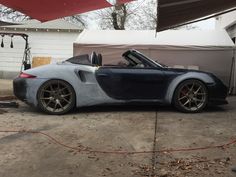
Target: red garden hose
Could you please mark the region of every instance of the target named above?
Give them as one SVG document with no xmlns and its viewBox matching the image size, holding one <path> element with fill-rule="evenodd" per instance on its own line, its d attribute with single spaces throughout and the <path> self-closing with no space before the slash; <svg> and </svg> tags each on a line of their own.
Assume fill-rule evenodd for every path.
<svg viewBox="0 0 236 177">
<path fill-rule="evenodd" d="M 160 153 L 180 152 L 193 151 L 197 151 L 210 149 L 221 148 L 223 149 L 228 148 L 232 145 L 236 144 L 236 139 L 234 139 L 230 141 L 227 143 L 219 145 L 214 145 L 202 147 L 190 148 L 182 148 L 170 149 L 166 149 L 146 151 L 129 151 L 121 150 L 123 151 L 109 150 L 91 150 L 87 148 L 83 148 L 75 147 L 68 145 L 58 140 L 52 136 L 46 133 L 40 131 L 26 130 L 0 130 L 0 133 L 19 133 L 36 134 L 41 135 L 49 139 L 50 141 L 55 143 L 62 147 L 73 150 L 81 152 L 91 153 L 100 154 L 105 154 L 130 155 L 141 154 Z"/>
</svg>

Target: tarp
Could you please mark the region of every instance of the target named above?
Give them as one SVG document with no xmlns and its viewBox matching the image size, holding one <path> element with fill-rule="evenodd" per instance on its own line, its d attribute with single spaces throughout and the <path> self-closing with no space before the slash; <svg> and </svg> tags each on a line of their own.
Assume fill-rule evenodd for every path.
<svg viewBox="0 0 236 177">
<path fill-rule="evenodd" d="M 168 29 L 179 25 L 187 23 L 200 18 L 214 14 L 220 13 L 223 11 L 236 7 L 236 0 L 158 0 L 158 16 L 157 27 L 157 31 L 160 31 Z"/>
<path fill-rule="evenodd" d="M 161 47 L 165 46 L 166 48 L 169 46 L 192 48 L 201 48 L 205 49 L 210 48 L 210 49 L 222 47 L 230 47 L 235 46 L 225 30 L 211 30 L 207 31 L 195 30 L 169 30 L 157 33 L 153 30 L 137 30 L 139 31 L 131 30 L 84 30 L 79 36 L 75 43 L 84 44 L 103 44 L 112 46 L 117 45 L 129 46 L 136 45 L 143 46 L 148 45 L 151 47 Z"/>
<path fill-rule="evenodd" d="M 60 18 L 77 14 L 79 14 L 90 11 L 108 7 L 112 6 L 112 4 L 111 4 L 105 0 L 20 0 L 22 1 L 16 0 L 0 0 L 0 4 L 1 4 L 25 14 L 33 18 L 43 22 Z M 118 3 L 125 3 L 133 0 L 118 0 Z"/>
</svg>

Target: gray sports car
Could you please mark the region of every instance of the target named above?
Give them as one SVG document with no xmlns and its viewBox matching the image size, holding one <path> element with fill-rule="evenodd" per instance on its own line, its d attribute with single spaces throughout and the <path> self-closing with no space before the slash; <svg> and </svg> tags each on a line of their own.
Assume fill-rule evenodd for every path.
<svg viewBox="0 0 236 177">
<path fill-rule="evenodd" d="M 191 70 L 170 68 L 156 62 L 135 50 L 129 50 L 122 55 L 125 61 L 115 65 L 102 65 L 102 55 L 94 52 L 90 55 L 85 55 L 77 56 L 69 59 L 63 62 L 48 65 L 24 71 L 14 81 L 14 94 L 20 99 L 31 105 L 39 108 L 43 111 L 49 114 L 64 114 L 76 107 L 99 105 L 136 104 L 151 104 L 156 105 L 161 104 L 168 105 L 173 105 L 180 111 L 193 113 L 202 111 L 208 104 L 227 104 L 226 98 L 228 89 L 217 77 L 210 73 Z"/>
</svg>

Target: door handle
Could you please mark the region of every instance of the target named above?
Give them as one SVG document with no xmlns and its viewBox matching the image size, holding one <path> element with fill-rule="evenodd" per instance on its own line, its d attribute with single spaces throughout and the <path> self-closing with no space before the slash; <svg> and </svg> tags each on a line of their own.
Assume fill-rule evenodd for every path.
<svg viewBox="0 0 236 177">
<path fill-rule="evenodd" d="M 98 74 L 99 77 L 108 77 L 110 75 L 106 74 Z"/>
</svg>

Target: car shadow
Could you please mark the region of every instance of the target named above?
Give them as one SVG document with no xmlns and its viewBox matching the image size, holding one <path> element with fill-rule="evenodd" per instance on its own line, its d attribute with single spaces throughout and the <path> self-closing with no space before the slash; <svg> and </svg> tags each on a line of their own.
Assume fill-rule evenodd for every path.
<svg viewBox="0 0 236 177">
<path fill-rule="evenodd" d="M 180 113 L 180 112 L 173 107 L 169 106 L 153 106 L 144 105 L 146 106 L 136 105 L 121 105 L 117 106 L 95 106 L 87 107 L 77 108 L 70 113 L 76 114 L 74 113 L 84 113 L 105 112 L 103 113 L 112 112 L 110 113 L 115 112 L 170 112 L 175 113 L 173 112 Z M 228 108 L 217 106 L 209 106 L 211 107 L 207 107 L 203 112 L 203 113 L 220 112 L 225 112 L 229 110 Z M 183 114 L 185 114 L 184 112 Z"/>
<path fill-rule="evenodd" d="M 179 111 L 172 106 L 156 105 L 100 105 L 98 106 L 92 106 L 86 107 L 76 108 L 69 113 L 68 114 L 90 113 L 94 113 L 98 112 L 102 113 L 102 112 L 106 113 L 111 112 L 158 112 L 162 113 L 166 112 L 175 113 L 180 113 Z M 220 112 L 226 112 L 234 109 L 235 108 L 229 105 L 225 105 L 227 106 L 210 106 L 206 108 L 203 112 L 203 113 Z M 39 109 L 32 107 L 31 106 L 29 110 L 29 106 L 25 105 L 23 106 L 21 106 L 21 112 L 26 113 L 35 113 L 44 114 Z"/>
<path fill-rule="evenodd" d="M 85 113 L 102 112 L 149 112 L 158 111 L 159 107 L 155 106 L 145 106 L 137 105 L 139 106 L 129 105 L 117 105 L 115 106 L 95 106 L 85 107 L 77 108 L 71 113 Z"/>
</svg>

